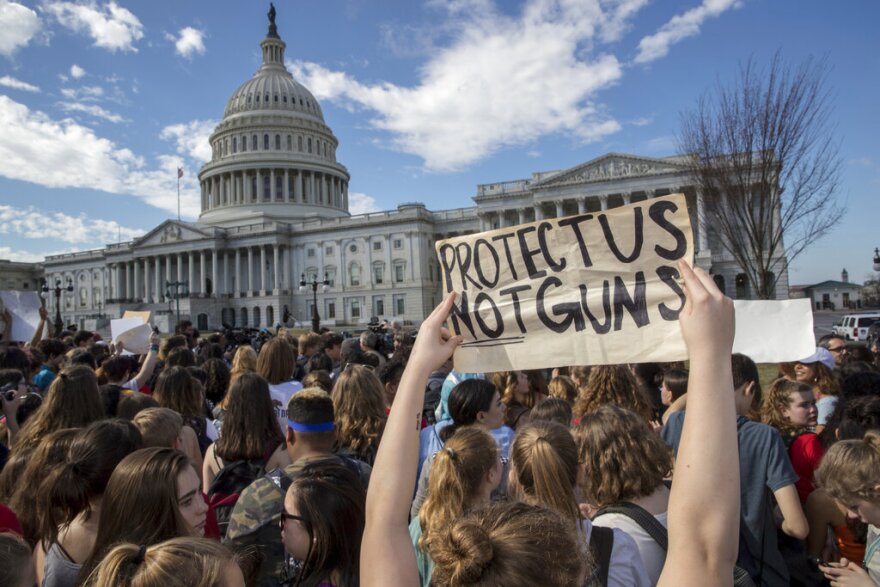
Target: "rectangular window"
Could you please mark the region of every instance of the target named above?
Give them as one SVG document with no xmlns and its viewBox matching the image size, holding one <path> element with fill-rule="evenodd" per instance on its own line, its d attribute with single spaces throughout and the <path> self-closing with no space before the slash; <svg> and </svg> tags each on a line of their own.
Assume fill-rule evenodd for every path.
<svg viewBox="0 0 880 587">
<path fill-rule="evenodd" d="M 396 298 L 395 303 L 395 313 L 397 316 L 401 316 L 405 314 L 405 296 L 401 295 Z"/>
<path fill-rule="evenodd" d="M 327 269 L 326 272 L 326 277 L 329 282 L 329 286 L 327 287 L 331 287 L 331 288 L 335 286 L 335 277 L 336 273 L 335 269 Z"/>
<path fill-rule="evenodd" d="M 374 241 L 373 244 L 373 249 L 374 251 L 378 251 L 382 250 L 382 242 L 380 241 Z"/>
<path fill-rule="evenodd" d="M 326 246 L 328 247 L 325 247 L 325 255 L 330 256 L 332 256 L 334 253 L 334 247 L 330 246 Z"/>
<path fill-rule="evenodd" d="M 384 315 L 384 299 L 379 298 L 375 302 L 375 314 L 376 316 L 380 316 Z"/>
<path fill-rule="evenodd" d="M 374 275 L 374 284 L 382 284 L 384 279 L 384 271 L 382 265 L 378 265 L 373 267 Z"/>
<path fill-rule="evenodd" d="M 399 264 L 394 266 L 394 278 L 395 282 L 399 283 L 404 281 L 405 266 L 403 264 Z"/>
<path fill-rule="evenodd" d="M 311 248 L 309 249 L 307 249 L 307 257 L 311 258 L 315 257 L 315 250 Z"/>
<path fill-rule="evenodd" d="M 335 302 L 327 302 L 327 310 L 326 314 L 328 319 L 335 319 L 336 316 L 335 311 Z"/>
<path fill-rule="evenodd" d="M 354 301 L 354 299 L 351 303 L 351 315 L 352 319 L 360 319 L 360 306 L 359 301 Z"/>
<path fill-rule="evenodd" d="M 393 244 L 393 248 L 395 249 L 399 249 L 403 248 L 403 243 L 402 239 L 394 239 Z"/>
</svg>

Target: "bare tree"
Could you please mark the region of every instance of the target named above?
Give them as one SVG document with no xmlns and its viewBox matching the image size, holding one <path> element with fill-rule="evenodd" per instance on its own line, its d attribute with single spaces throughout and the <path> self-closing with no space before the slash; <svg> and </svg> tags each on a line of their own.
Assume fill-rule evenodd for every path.
<svg viewBox="0 0 880 587">
<path fill-rule="evenodd" d="M 738 79 L 729 86 L 718 84 L 713 92 L 702 97 L 694 110 L 684 113 L 678 140 L 679 151 L 686 157 L 697 187 L 704 196 L 706 217 L 720 237 L 721 244 L 741 266 L 758 298 L 772 299 L 777 281 L 791 262 L 811 244 L 834 228 L 843 215 L 844 208 L 836 202 L 840 176 L 839 144 L 835 141 L 829 122 L 831 102 L 827 81 L 828 68 L 825 62 L 808 59 L 796 67 L 785 64 L 778 52 L 766 69 L 759 68 L 752 58 L 740 67 Z"/>
</svg>

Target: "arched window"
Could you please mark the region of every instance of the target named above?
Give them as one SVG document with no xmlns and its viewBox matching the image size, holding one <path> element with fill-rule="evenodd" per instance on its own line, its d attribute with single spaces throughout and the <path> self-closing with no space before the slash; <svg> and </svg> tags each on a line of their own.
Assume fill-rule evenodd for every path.
<svg viewBox="0 0 880 587">
<path fill-rule="evenodd" d="M 241 144 L 242 150 L 241 148 L 242 152 L 246 152 L 247 150 L 247 137 L 243 135 Z"/>
<path fill-rule="evenodd" d="M 252 150 L 256 151 L 258 148 L 258 137 L 255 133 L 252 137 Z"/>
<path fill-rule="evenodd" d="M 277 134 L 275 136 L 275 149 L 277 150 L 281 150 L 281 136 Z"/>
<path fill-rule="evenodd" d="M 308 153 L 312 153 L 313 152 L 312 147 L 312 139 L 310 138 L 308 138 L 307 143 L 307 147 Z"/>
<path fill-rule="evenodd" d="M 264 133 L 264 137 L 263 142 L 264 143 L 263 148 L 265 150 L 269 150 L 269 135 Z"/>
<path fill-rule="evenodd" d="M 292 150 L 292 137 L 291 135 L 287 135 L 287 149 L 288 151 Z"/>
<path fill-rule="evenodd" d="M 248 327 L 249 325 L 247 308 L 242 307 L 244 308 L 241 308 L 241 323 L 242 327 Z"/>
<path fill-rule="evenodd" d="M 235 137 L 233 137 L 232 142 L 232 154 L 237 153 L 237 138 Z"/>
<path fill-rule="evenodd" d="M 715 274 L 713 277 L 714 282 L 721 292 L 721 293 L 726 295 L 726 288 L 724 276 Z"/>
<path fill-rule="evenodd" d="M 349 269 L 350 285 L 355 286 L 360 285 L 361 279 L 361 269 L 359 264 L 355 262 L 351 264 Z"/>
<path fill-rule="evenodd" d="M 274 316 L 274 308 L 272 305 L 268 305 L 266 309 L 266 318 L 267 326 L 270 327 L 274 326 L 275 319 Z"/>
<path fill-rule="evenodd" d="M 271 180 L 270 176 L 267 172 L 263 177 L 263 200 L 268 202 L 271 198 L 271 185 L 270 180 Z"/>
<path fill-rule="evenodd" d="M 275 191 L 276 196 L 274 200 L 279 201 L 283 200 L 284 190 L 283 181 L 284 177 L 282 173 L 277 173 L 275 177 L 276 182 Z"/>
<path fill-rule="evenodd" d="M 297 139 L 298 151 L 302 152 L 303 150 L 303 138 L 302 136 L 298 136 Z"/>
<path fill-rule="evenodd" d="M 253 310 L 253 322 L 254 327 L 260 327 L 261 325 L 261 314 L 260 309 L 257 305 Z"/>
<path fill-rule="evenodd" d="M 741 273 L 736 276 L 735 282 L 736 284 L 736 290 L 735 299 L 746 299 L 748 296 L 748 279 L 747 274 Z"/>
</svg>

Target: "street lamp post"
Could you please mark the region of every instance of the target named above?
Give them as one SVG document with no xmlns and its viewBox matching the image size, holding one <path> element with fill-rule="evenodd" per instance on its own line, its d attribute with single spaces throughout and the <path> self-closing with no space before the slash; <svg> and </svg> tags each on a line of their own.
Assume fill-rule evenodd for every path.
<svg viewBox="0 0 880 587">
<path fill-rule="evenodd" d="M 180 324 L 180 319 L 179 298 L 188 298 L 190 294 L 189 289 L 189 281 L 174 281 L 172 282 L 166 282 L 166 296 L 169 300 L 174 298 L 176 305 L 176 324 Z"/>
<path fill-rule="evenodd" d="M 74 290 L 72 279 L 68 278 L 66 287 L 62 287 L 62 283 L 60 280 L 56 280 L 54 288 L 50 288 L 48 284 L 44 284 L 41 289 L 42 289 L 44 300 L 48 297 L 49 292 L 55 292 L 56 311 L 54 323 L 56 337 L 60 335 L 63 328 L 63 322 L 60 311 L 61 303 L 60 303 L 62 291 L 73 292 Z"/>
<path fill-rule="evenodd" d="M 316 275 L 313 275 L 311 282 L 306 281 L 305 273 L 301 274 L 300 291 L 304 291 L 307 286 L 311 286 L 313 294 L 312 319 L 312 328 L 313 332 L 318 333 L 320 332 L 320 319 L 317 307 L 317 291 L 319 286 L 322 286 L 322 292 L 326 292 L 330 283 L 326 273 L 323 281 L 319 282 Z"/>
<path fill-rule="evenodd" d="M 875 248 L 873 262 L 873 268 L 875 272 L 880 272 L 880 248 Z"/>
</svg>

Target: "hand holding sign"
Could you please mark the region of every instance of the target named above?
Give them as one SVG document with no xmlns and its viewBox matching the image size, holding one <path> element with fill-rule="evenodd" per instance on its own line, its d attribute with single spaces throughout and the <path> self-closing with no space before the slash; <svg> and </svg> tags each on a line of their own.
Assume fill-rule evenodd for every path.
<svg viewBox="0 0 880 587">
<path fill-rule="evenodd" d="M 678 267 L 684 279 L 684 286 L 686 297 L 685 306 L 679 316 L 680 328 L 692 360 L 704 354 L 726 357 L 730 355 L 734 339 L 735 324 L 733 302 L 722 293 L 709 275 L 700 268 L 692 268 L 683 260 L 678 262 Z"/>
<path fill-rule="evenodd" d="M 462 340 L 462 336 L 454 336 L 442 325 L 449 316 L 457 295 L 453 292 L 447 295 L 422 324 L 415 342 L 408 364 L 418 371 L 424 372 L 426 377 L 441 365 L 451 356 Z"/>
</svg>

